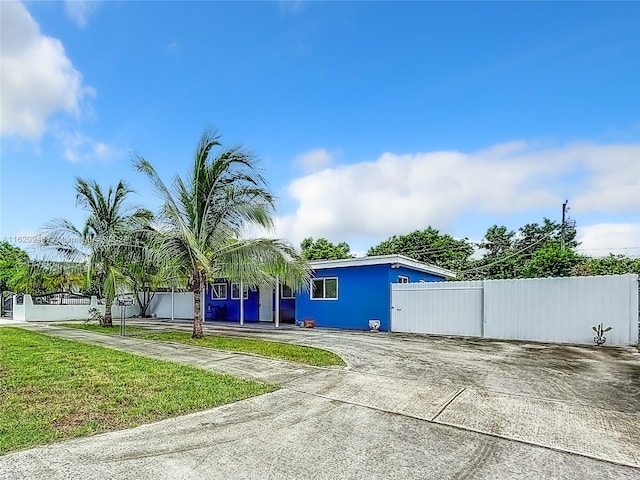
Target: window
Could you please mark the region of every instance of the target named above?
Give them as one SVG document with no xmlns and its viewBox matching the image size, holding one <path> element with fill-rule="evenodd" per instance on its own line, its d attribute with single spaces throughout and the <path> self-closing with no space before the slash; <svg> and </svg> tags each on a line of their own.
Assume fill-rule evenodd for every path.
<svg viewBox="0 0 640 480">
<path fill-rule="evenodd" d="M 211 296 L 213 300 L 223 300 L 227 299 L 227 283 L 216 283 L 211 286 Z"/>
<path fill-rule="evenodd" d="M 318 278 L 312 280 L 311 285 L 311 299 L 338 299 L 338 278 Z"/>
<path fill-rule="evenodd" d="M 404 275 L 399 275 L 398 278 L 398 283 L 409 283 L 409 277 Z"/>
<path fill-rule="evenodd" d="M 295 293 L 292 289 L 292 288 L 282 283 L 281 288 L 281 298 L 286 299 L 291 299 L 295 298 Z"/>
<path fill-rule="evenodd" d="M 231 286 L 231 299 L 234 299 L 239 300 L 240 298 L 240 287 L 238 283 L 232 283 Z M 248 298 L 248 290 L 247 286 L 243 286 L 243 298 L 246 299 Z"/>
</svg>

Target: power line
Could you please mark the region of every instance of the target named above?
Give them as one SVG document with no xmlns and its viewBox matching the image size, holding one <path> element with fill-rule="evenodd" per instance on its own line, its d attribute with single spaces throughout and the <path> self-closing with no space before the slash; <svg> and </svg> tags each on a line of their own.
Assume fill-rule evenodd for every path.
<svg viewBox="0 0 640 480">
<path fill-rule="evenodd" d="M 576 247 L 576 250 L 585 250 L 589 251 L 596 250 L 610 250 L 608 251 L 615 250 L 640 250 L 640 246 L 636 246 L 634 247 L 606 247 L 590 248 Z"/>
<path fill-rule="evenodd" d="M 524 248 L 506 256 L 500 258 L 495 261 L 483 266 L 476 267 L 459 272 L 457 272 L 461 274 L 485 269 L 492 266 L 502 262 L 522 253 L 527 250 L 543 241 L 548 239 L 551 235 L 559 227 L 557 227 L 552 230 L 545 236 L 544 236 L 537 241 L 529 245 Z"/>
</svg>

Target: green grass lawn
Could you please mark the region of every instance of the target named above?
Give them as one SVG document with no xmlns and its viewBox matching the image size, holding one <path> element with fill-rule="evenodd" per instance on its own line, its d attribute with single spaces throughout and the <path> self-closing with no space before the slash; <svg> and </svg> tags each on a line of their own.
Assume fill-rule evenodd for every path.
<svg viewBox="0 0 640 480">
<path fill-rule="evenodd" d="M 344 361 L 337 354 L 322 349 L 305 346 L 246 338 L 215 336 L 206 336 L 200 339 L 192 339 L 190 333 L 176 332 L 168 332 L 164 333 L 149 333 L 136 335 L 137 338 L 174 342 L 223 350 L 257 354 L 262 356 L 281 359 L 317 366 L 331 366 L 335 365 L 344 366 Z"/>
<path fill-rule="evenodd" d="M 119 322 L 116 323 L 111 327 L 103 327 L 97 324 L 85 323 L 70 323 L 52 324 L 55 326 L 63 327 L 80 329 L 99 333 L 103 333 L 113 335 L 120 335 L 120 327 Z M 125 326 L 125 334 L 137 334 L 150 332 L 150 330 L 145 328 L 133 326 Z"/>
<path fill-rule="evenodd" d="M 40 334 L 11 327 L 2 327 L 0 331 L 0 454 L 31 446 L 89 434 L 131 427 L 172 416 L 205 409 L 276 390 L 277 386 L 209 372 L 203 370 Z"/>
<path fill-rule="evenodd" d="M 141 339 L 155 340 L 180 343 L 223 350 L 255 354 L 267 357 L 280 359 L 317 366 L 345 366 L 344 361 L 335 353 L 317 348 L 255 339 L 218 336 L 206 336 L 201 339 L 192 339 L 190 333 L 182 332 L 168 332 L 154 333 L 149 329 L 134 326 L 126 328 L 126 333 Z M 109 327 L 103 327 L 93 324 L 71 323 L 67 324 L 58 324 L 57 326 L 82 329 L 100 333 L 119 335 L 119 326 Z"/>
</svg>

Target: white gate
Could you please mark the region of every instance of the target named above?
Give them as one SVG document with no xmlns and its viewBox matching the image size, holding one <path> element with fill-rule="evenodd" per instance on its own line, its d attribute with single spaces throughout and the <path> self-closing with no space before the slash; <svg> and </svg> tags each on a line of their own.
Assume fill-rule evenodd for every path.
<svg viewBox="0 0 640 480">
<path fill-rule="evenodd" d="M 611 326 L 612 330 L 606 334 L 607 344 L 620 345 L 636 343 L 638 339 L 638 284 L 637 275 L 614 275 L 583 277 L 522 279 L 518 280 L 489 280 L 484 283 L 485 320 L 486 324 L 485 335 L 490 338 L 592 344 L 594 335 L 592 327 L 602 322 L 605 327 Z"/>
<path fill-rule="evenodd" d="M 483 336 L 483 281 L 466 281 L 464 282 L 447 282 L 392 284 L 391 330 L 398 332 L 424 333 L 448 335 Z"/>
<path fill-rule="evenodd" d="M 606 276 L 477 281 L 406 284 L 392 284 L 391 305 L 391 330 L 397 332 L 471 336 L 482 336 L 491 338 L 586 344 L 592 344 L 594 335 L 591 327 L 602 324 L 613 329 L 607 333 L 607 345 L 628 345 L 638 343 L 638 274 Z"/>
</svg>

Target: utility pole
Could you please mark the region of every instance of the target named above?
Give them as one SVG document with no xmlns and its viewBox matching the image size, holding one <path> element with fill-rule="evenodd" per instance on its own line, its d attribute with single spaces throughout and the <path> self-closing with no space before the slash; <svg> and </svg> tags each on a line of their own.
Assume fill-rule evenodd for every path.
<svg viewBox="0 0 640 480">
<path fill-rule="evenodd" d="M 565 248 L 565 231 L 566 213 L 568 201 L 566 199 L 562 206 L 562 214 L 561 235 L 561 247 L 563 251 Z"/>
</svg>

